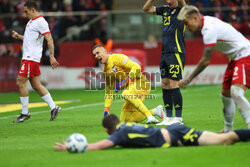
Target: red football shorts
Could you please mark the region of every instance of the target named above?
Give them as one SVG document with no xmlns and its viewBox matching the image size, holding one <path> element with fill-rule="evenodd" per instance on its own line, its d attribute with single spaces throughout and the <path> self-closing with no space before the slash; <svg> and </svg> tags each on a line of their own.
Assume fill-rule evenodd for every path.
<svg viewBox="0 0 250 167">
<path fill-rule="evenodd" d="M 21 76 L 30 78 L 32 77 L 39 76 L 41 74 L 39 66 L 39 63 L 37 62 L 27 60 L 23 60 L 22 63 L 22 64 L 19 70 L 18 75 Z"/>
<path fill-rule="evenodd" d="M 231 85 L 237 83 L 239 83 L 245 85 L 249 88 L 250 88 L 250 56 L 246 56 L 248 57 L 245 57 L 235 61 L 232 61 L 229 63 L 225 72 L 223 83 L 223 89 L 230 89 Z"/>
</svg>

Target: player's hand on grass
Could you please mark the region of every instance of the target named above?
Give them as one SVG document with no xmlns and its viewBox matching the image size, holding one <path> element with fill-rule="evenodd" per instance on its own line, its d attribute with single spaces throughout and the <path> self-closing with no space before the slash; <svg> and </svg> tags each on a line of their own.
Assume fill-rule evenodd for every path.
<svg viewBox="0 0 250 167">
<path fill-rule="evenodd" d="M 53 57 L 55 56 L 51 56 L 50 58 L 50 62 L 52 69 L 54 69 L 58 67 L 59 65 L 59 64 L 55 58 Z"/>
<path fill-rule="evenodd" d="M 53 147 L 54 150 L 57 151 L 66 151 L 67 150 L 65 141 L 63 139 L 62 143 L 57 143 L 57 141 Z"/>
<path fill-rule="evenodd" d="M 128 76 L 127 75 L 126 79 L 125 79 L 122 81 L 117 83 L 115 89 L 116 92 L 119 92 L 120 91 L 122 87 L 126 87 L 124 86 L 130 83 L 128 82 L 131 82 L 131 78 Z"/>
</svg>

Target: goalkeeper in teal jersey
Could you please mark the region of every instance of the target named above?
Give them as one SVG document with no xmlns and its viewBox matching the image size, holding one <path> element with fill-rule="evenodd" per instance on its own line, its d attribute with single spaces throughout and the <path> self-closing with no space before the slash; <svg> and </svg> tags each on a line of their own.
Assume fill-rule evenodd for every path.
<svg viewBox="0 0 250 167">
<path fill-rule="evenodd" d="M 246 141 L 250 139 L 250 129 L 242 129 L 231 131 L 227 133 L 217 133 L 206 131 L 198 131 L 192 128 L 183 125 L 177 124 L 170 125 L 165 128 L 151 127 L 147 125 L 142 125 L 134 123 L 121 122 L 115 114 L 111 114 L 105 117 L 104 117 L 102 122 L 103 126 L 106 131 L 110 135 L 107 139 L 94 143 L 88 144 L 87 150 L 98 150 L 105 149 L 119 145 L 125 147 L 133 147 L 137 148 L 144 147 L 159 147 L 166 148 L 174 146 L 191 146 L 214 145 L 229 145 L 238 142 L 242 141 Z M 65 151 L 67 150 L 65 142 L 61 143 L 55 143 L 54 150 L 59 151 Z"/>
</svg>

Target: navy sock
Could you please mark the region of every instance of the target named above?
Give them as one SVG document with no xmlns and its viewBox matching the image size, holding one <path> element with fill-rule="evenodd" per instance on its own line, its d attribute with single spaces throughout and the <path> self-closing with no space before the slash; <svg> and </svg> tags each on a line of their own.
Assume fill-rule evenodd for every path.
<svg viewBox="0 0 250 167">
<path fill-rule="evenodd" d="M 167 117 L 171 117 L 173 116 L 172 112 L 173 106 L 172 94 L 172 90 L 163 89 L 163 98 L 164 104 L 166 111 Z"/>
<path fill-rule="evenodd" d="M 245 141 L 250 140 L 250 129 L 237 129 L 239 130 L 234 130 L 235 133 L 239 136 L 240 140 L 241 141 Z"/>
<path fill-rule="evenodd" d="M 182 117 L 182 110 L 183 102 L 182 95 L 179 88 L 175 88 L 177 89 L 172 89 L 172 97 L 175 110 L 175 116 L 178 117 Z"/>
</svg>

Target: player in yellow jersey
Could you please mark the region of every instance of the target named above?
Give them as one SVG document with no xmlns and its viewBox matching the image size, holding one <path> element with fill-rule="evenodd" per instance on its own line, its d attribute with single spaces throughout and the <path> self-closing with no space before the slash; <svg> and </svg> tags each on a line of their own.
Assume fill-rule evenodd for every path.
<svg viewBox="0 0 250 167">
<path fill-rule="evenodd" d="M 120 121 L 133 122 L 139 122 L 143 121 L 147 118 L 147 123 L 156 123 L 160 122 L 152 115 L 156 115 L 162 118 L 165 118 L 165 114 L 162 106 L 160 105 L 153 109 L 148 111 L 147 107 L 143 103 L 146 97 L 150 92 L 150 82 L 146 79 L 144 75 L 141 74 L 141 67 L 136 63 L 130 60 L 126 55 L 120 54 L 111 54 L 110 56 L 102 45 L 96 45 L 92 48 L 92 52 L 96 60 L 103 64 L 104 64 L 103 71 L 105 78 L 106 85 L 105 90 L 105 101 L 104 116 L 108 115 L 110 107 L 112 103 L 113 97 L 113 90 L 115 85 L 115 91 L 118 92 L 123 88 L 122 96 L 125 100 L 122 109 L 120 117 Z"/>
</svg>

